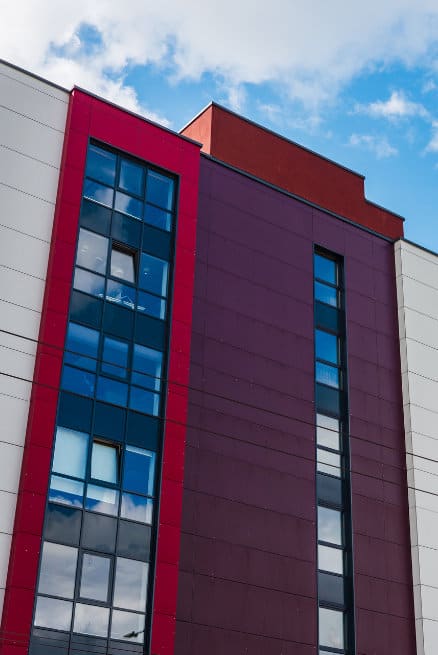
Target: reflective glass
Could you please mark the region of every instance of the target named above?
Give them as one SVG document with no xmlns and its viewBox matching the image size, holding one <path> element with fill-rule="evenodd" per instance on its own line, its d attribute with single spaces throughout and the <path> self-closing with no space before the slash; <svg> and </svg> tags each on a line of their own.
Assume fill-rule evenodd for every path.
<svg viewBox="0 0 438 655">
<path fill-rule="evenodd" d="M 111 639 L 124 640 L 129 641 L 129 642 L 142 644 L 144 640 L 145 619 L 145 615 L 117 610 L 113 610 L 112 614 L 111 635 Z"/>
<path fill-rule="evenodd" d="M 333 453 L 329 451 L 324 450 L 317 448 L 317 470 L 320 472 L 326 473 L 330 475 L 340 477 L 341 473 L 341 459 L 339 454 Z"/>
<path fill-rule="evenodd" d="M 118 512 L 119 498 L 119 492 L 114 489 L 88 484 L 87 487 L 87 495 L 85 501 L 85 505 L 86 509 L 104 514 L 115 516 Z"/>
<path fill-rule="evenodd" d="M 84 486 L 83 483 L 78 481 L 53 475 L 50 482 L 49 497 L 50 501 L 67 505 L 71 505 L 75 507 L 82 507 L 83 501 Z"/>
<path fill-rule="evenodd" d="M 342 606 L 344 605 L 344 580 L 342 576 L 336 575 L 330 573 L 318 572 L 318 595 L 321 602 L 335 604 Z"/>
<path fill-rule="evenodd" d="M 172 222 L 172 215 L 168 212 L 152 205 L 146 204 L 145 213 L 145 222 L 150 224 L 163 230 L 170 231 Z"/>
<path fill-rule="evenodd" d="M 315 344 L 316 358 L 322 360 L 337 364 L 339 360 L 338 353 L 338 339 L 336 335 L 317 329 L 315 332 Z"/>
<path fill-rule="evenodd" d="M 95 375 L 89 372 L 79 369 L 64 365 L 62 375 L 61 385 L 62 389 L 86 396 L 94 396 L 95 380 Z"/>
<path fill-rule="evenodd" d="M 115 201 L 115 209 L 121 212 L 129 215 L 142 220 L 143 212 L 143 202 L 124 193 L 120 192 L 116 192 Z"/>
<path fill-rule="evenodd" d="M 70 321 L 68 329 L 65 349 L 72 352 L 65 352 L 65 361 L 70 364 L 91 370 L 96 370 L 96 362 L 99 340 L 99 333 L 95 330 L 83 326 Z"/>
<path fill-rule="evenodd" d="M 158 351 L 138 344 L 134 344 L 133 357 L 132 383 L 155 391 L 160 391 L 163 352 Z"/>
<path fill-rule="evenodd" d="M 344 637 L 343 616 L 343 612 L 320 607 L 319 610 L 319 642 L 321 646 L 325 646 L 333 648 L 342 649 L 344 648 Z"/>
<path fill-rule="evenodd" d="M 174 183 L 172 179 L 157 172 L 149 170 L 147 175 L 146 196 L 146 200 L 165 209 L 170 210 L 172 209 L 173 199 L 173 193 Z"/>
<path fill-rule="evenodd" d="M 56 435 L 54 457 L 52 467 L 52 471 L 74 477 L 81 478 L 85 476 L 89 434 L 58 426 L 56 430 Z"/>
<path fill-rule="evenodd" d="M 128 160 L 123 159 L 121 160 L 120 173 L 119 186 L 126 191 L 135 195 L 143 195 L 144 177 L 144 168 Z"/>
<path fill-rule="evenodd" d="M 138 292 L 137 310 L 139 311 L 158 318 L 163 319 L 165 318 L 166 308 L 166 301 L 160 297 L 149 294 L 145 292 Z"/>
<path fill-rule="evenodd" d="M 105 237 L 80 227 L 76 264 L 82 267 L 104 275 L 106 272 L 106 268 L 108 248 L 108 239 Z"/>
<path fill-rule="evenodd" d="M 159 394 L 136 387 L 132 386 L 130 391 L 129 408 L 140 412 L 150 414 L 153 416 L 158 416 L 159 412 L 159 406 L 160 398 Z"/>
<path fill-rule="evenodd" d="M 106 206 L 112 207 L 114 194 L 114 190 L 111 188 L 98 183 L 93 181 L 89 179 L 86 179 L 84 185 L 84 197 L 95 201 Z"/>
<path fill-rule="evenodd" d="M 317 414 L 317 444 L 323 446 L 336 450 L 340 450 L 339 420 L 322 414 Z"/>
<path fill-rule="evenodd" d="M 338 307 L 338 293 L 337 289 L 324 284 L 319 282 L 315 282 L 315 296 L 316 300 L 325 303 L 334 307 Z"/>
<path fill-rule="evenodd" d="M 67 601 L 43 597 L 38 597 L 37 599 L 35 612 L 34 625 L 40 627 L 51 628 L 59 630 L 70 631 L 72 611 L 72 603 Z"/>
<path fill-rule="evenodd" d="M 44 542 L 40 568 L 40 574 L 38 588 L 38 592 L 68 598 L 73 598 L 75 582 L 77 558 L 77 549 L 72 547 L 48 542 Z"/>
<path fill-rule="evenodd" d="M 318 472 L 317 475 L 317 491 L 318 503 L 322 505 L 326 503 L 332 506 L 338 506 L 341 510 L 343 506 L 342 482 L 341 478 Z"/>
<path fill-rule="evenodd" d="M 123 489 L 128 491 L 151 495 L 153 494 L 154 481 L 155 453 L 137 447 L 126 445 L 123 478 Z"/>
<path fill-rule="evenodd" d="M 146 607 L 146 601 L 148 577 L 148 571 L 149 567 L 147 563 L 141 562 L 134 560 L 117 557 L 114 591 L 114 606 L 127 609 L 131 609 L 139 611 L 145 611 Z"/>
<path fill-rule="evenodd" d="M 135 282 L 135 262 L 133 254 L 124 252 L 114 247 L 113 246 L 111 254 L 111 275 L 133 283 Z"/>
<path fill-rule="evenodd" d="M 343 573 L 343 551 L 339 549 L 328 547 L 329 546 L 318 545 L 318 569 L 336 573 L 341 574 Z"/>
<path fill-rule="evenodd" d="M 118 212 L 114 212 L 112 217 L 111 232 L 114 239 L 119 242 L 125 243 L 135 248 L 140 246 L 142 227 L 141 222 L 136 219 L 127 216 Z"/>
<path fill-rule="evenodd" d="M 70 507 L 49 502 L 46 513 L 44 531 L 44 535 L 46 539 L 68 545 L 77 546 L 79 542 L 82 514 L 80 510 Z"/>
<path fill-rule="evenodd" d="M 116 534 L 117 526 L 117 520 L 111 517 L 99 515 L 93 513 L 85 512 L 84 515 L 82 531 L 82 547 L 84 548 L 112 553 L 115 551 Z"/>
<path fill-rule="evenodd" d="M 85 293 L 96 296 L 100 298 L 104 298 L 105 282 L 105 278 L 101 276 L 76 267 L 74 275 L 74 288 Z"/>
<path fill-rule="evenodd" d="M 340 384 L 340 376 L 339 369 L 333 366 L 328 365 L 320 362 L 316 362 L 316 381 L 322 384 L 335 388 L 339 388 Z"/>
<path fill-rule="evenodd" d="M 132 520 L 148 524 L 152 523 L 153 502 L 152 499 L 128 493 L 122 493 L 121 513 L 121 517 Z"/>
<path fill-rule="evenodd" d="M 335 388 L 320 384 L 316 384 L 316 394 L 315 392 L 316 406 L 317 410 L 322 413 L 326 413 L 339 416 L 341 409 L 341 396 L 339 390 Z"/>
<path fill-rule="evenodd" d="M 107 285 L 107 291 L 106 296 L 107 300 L 131 309 L 135 309 L 136 296 L 136 292 L 135 288 L 112 280 L 108 280 Z"/>
<path fill-rule="evenodd" d="M 341 512 L 329 508 L 318 506 L 318 540 L 336 544 L 337 545 L 342 545 L 342 517 Z"/>
<path fill-rule="evenodd" d="M 116 155 L 101 148 L 95 145 L 90 145 L 88 149 L 86 169 L 86 175 L 100 181 L 113 186 L 115 182 L 116 164 Z"/>
<path fill-rule="evenodd" d="M 123 406 L 127 406 L 128 390 L 128 385 L 106 377 L 100 376 L 99 375 L 97 384 L 96 397 L 97 399 L 117 405 Z"/>
<path fill-rule="evenodd" d="M 168 267 L 168 263 L 165 261 L 142 252 L 141 256 L 140 277 L 139 284 L 142 288 L 158 295 L 165 297 L 167 293 Z"/>
<path fill-rule="evenodd" d="M 126 378 L 128 359 L 128 343 L 126 342 L 115 339 L 105 336 L 104 341 L 102 361 L 102 371 L 121 378 Z"/>
<path fill-rule="evenodd" d="M 114 446 L 94 441 L 92 446 L 91 467 L 91 478 L 100 480 L 115 484 L 117 484 L 118 480 L 119 456 L 119 449 Z"/>
<path fill-rule="evenodd" d="M 83 553 L 82 560 L 82 566 L 80 584 L 80 597 L 98 601 L 107 602 L 108 596 L 109 577 L 111 561 L 110 558 L 96 555 L 89 553 Z"/>
<path fill-rule="evenodd" d="M 75 614 L 73 632 L 95 636 L 106 637 L 108 632 L 109 612 L 108 608 L 94 606 L 87 604 L 77 603 L 75 609 Z"/>
<path fill-rule="evenodd" d="M 151 526 L 129 521 L 120 520 L 119 525 L 117 544 L 117 554 L 120 556 L 147 562 L 150 558 Z"/>
<path fill-rule="evenodd" d="M 318 278 L 333 284 L 337 283 L 336 271 L 337 267 L 336 263 L 334 260 L 315 253 L 314 260 L 314 272 L 315 278 Z"/>
</svg>

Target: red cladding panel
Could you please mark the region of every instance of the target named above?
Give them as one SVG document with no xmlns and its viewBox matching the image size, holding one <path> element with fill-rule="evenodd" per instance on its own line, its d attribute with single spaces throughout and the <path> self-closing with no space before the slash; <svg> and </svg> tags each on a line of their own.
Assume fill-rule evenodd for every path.
<svg viewBox="0 0 438 655">
<path fill-rule="evenodd" d="M 171 172 L 179 177 L 179 205 L 173 298 L 177 308 L 170 330 L 169 370 L 179 384 L 187 387 L 189 377 L 188 358 L 190 351 L 192 298 L 193 288 L 199 166 L 199 146 L 185 139 L 74 88 L 70 100 L 52 238 L 34 378 L 12 546 L 13 557 L 8 575 L 1 634 L 8 635 L 16 634 L 17 638 L 3 642 L 2 655 L 23 655 L 27 652 L 34 600 L 39 548 L 41 542 L 44 506 L 50 469 L 50 459 L 55 425 L 61 362 L 60 351 L 64 344 L 72 278 L 87 145 L 90 138 L 95 138 Z M 170 393 L 167 406 L 173 420 L 182 426 L 178 431 L 170 423 L 166 424 L 164 442 L 169 436 L 169 446 L 165 447 L 157 553 L 158 566 L 155 593 L 159 607 L 153 609 L 152 628 L 155 655 L 171 655 L 174 649 L 177 579 L 181 515 L 187 393 Z"/>
</svg>

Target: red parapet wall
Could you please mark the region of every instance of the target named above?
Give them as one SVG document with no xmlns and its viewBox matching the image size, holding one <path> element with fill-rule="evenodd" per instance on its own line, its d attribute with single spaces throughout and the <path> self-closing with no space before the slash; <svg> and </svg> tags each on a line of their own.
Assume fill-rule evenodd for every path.
<svg viewBox="0 0 438 655">
<path fill-rule="evenodd" d="M 395 214 L 368 201 L 364 194 L 364 177 L 237 115 L 213 103 L 209 106 L 182 130 L 182 134 L 203 142 L 203 151 L 228 164 L 313 203 L 327 210 L 378 233 L 393 239 L 403 236 L 403 219 Z"/>
<path fill-rule="evenodd" d="M 152 619 L 152 652 L 158 655 L 173 654 L 174 645 L 185 445 L 185 426 L 187 411 L 197 210 L 199 166 L 199 145 L 77 89 L 73 89 L 70 98 L 41 322 L 12 544 L 1 630 L 0 655 L 24 655 L 28 652 L 54 433 L 63 353 L 74 264 L 86 154 L 89 139 L 94 138 L 173 173 L 179 177 L 179 193 L 172 317 L 170 329 L 169 378 L 166 407 L 161 490 L 156 565 L 155 597 Z"/>
</svg>

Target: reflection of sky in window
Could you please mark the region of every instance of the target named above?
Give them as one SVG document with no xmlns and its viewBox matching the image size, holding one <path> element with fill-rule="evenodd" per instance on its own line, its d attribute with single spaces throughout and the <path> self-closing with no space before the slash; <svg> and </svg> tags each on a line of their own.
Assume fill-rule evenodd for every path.
<svg viewBox="0 0 438 655">
<path fill-rule="evenodd" d="M 109 557 L 104 557 L 88 553 L 84 553 L 82 559 L 82 567 L 80 589 L 80 597 L 106 602 L 107 601 L 109 580 L 110 566 L 111 561 Z"/>
<path fill-rule="evenodd" d="M 94 145 L 90 145 L 88 149 L 87 160 L 86 175 L 110 185 L 114 185 L 116 168 L 116 156 L 115 154 L 100 148 Z"/>
<path fill-rule="evenodd" d="M 143 215 L 143 202 L 128 195 L 121 192 L 116 192 L 115 205 L 115 209 L 123 213 L 127 214 L 136 218 L 141 219 Z"/>
<path fill-rule="evenodd" d="M 343 632 L 343 613 L 339 611 L 323 608 L 319 608 L 319 638 L 321 646 L 326 646 L 334 648 L 342 649 L 344 645 Z"/>
<path fill-rule="evenodd" d="M 323 507 L 318 507 L 318 538 L 319 540 L 342 545 L 341 514 L 339 511 Z"/>
<path fill-rule="evenodd" d="M 336 284 L 336 263 L 332 260 L 322 256 L 318 254 L 315 254 L 314 263 L 315 273 L 315 277 L 319 278 L 333 284 Z"/>
<path fill-rule="evenodd" d="M 318 358 L 335 364 L 338 363 L 338 340 L 336 335 L 317 329 L 315 332 L 315 339 L 316 357 Z"/>
<path fill-rule="evenodd" d="M 141 269 L 140 286 L 145 289 L 162 296 L 166 296 L 167 290 L 168 263 L 160 259 L 142 252 L 141 259 Z"/>
<path fill-rule="evenodd" d="M 113 610 L 112 615 L 111 637 L 115 639 L 126 639 L 127 641 L 137 643 L 143 643 L 144 637 L 145 617 L 141 614 L 134 614 L 134 613 L 117 610 Z M 140 633 L 135 637 L 125 638 L 125 635 L 132 632 Z"/>
<path fill-rule="evenodd" d="M 72 610 L 72 604 L 71 602 L 50 598 L 38 597 L 36 605 L 35 616 L 34 622 L 36 626 L 51 628 L 68 631 L 70 630 Z"/>
<path fill-rule="evenodd" d="M 321 445 L 338 450 L 340 445 L 339 442 L 339 422 L 337 419 L 320 414 L 317 414 L 317 441 L 318 445 Z"/>
<path fill-rule="evenodd" d="M 340 455 L 327 451 L 317 448 L 318 471 L 326 473 L 333 476 L 340 476 Z"/>
<path fill-rule="evenodd" d="M 324 364 L 320 362 L 316 362 L 316 381 L 322 384 L 335 388 L 339 388 L 339 370 L 332 366 Z"/>
<path fill-rule="evenodd" d="M 116 573 L 114 591 L 114 606 L 141 611 L 145 611 L 148 574 L 148 563 L 117 557 Z"/>
<path fill-rule="evenodd" d="M 84 196 L 88 198 L 106 206 L 112 207 L 113 201 L 114 190 L 111 188 L 90 180 L 86 178 L 84 186 Z"/>
<path fill-rule="evenodd" d="M 108 629 L 109 613 L 109 608 L 99 607 L 87 604 L 83 604 L 77 603 L 75 609 L 75 615 L 73 631 L 85 634 L 106 637 Z"/>
<path fill-rule="evenodd" d="M 137 344 L 135 344 L 134 348 L 133 365 L 132 382 L 139 385 L 156 391 L 160 391 L 160 383 L 162 364 L 162 352 Z"/>
<path fill-rule="evenodd" d="M 90 269 L 98 273 L 105 274 L 106 272 L 106 267 L 108 247 L 108 238 L 96 234 L 82 228 L 80 228 L 77 257 L 76 263 L 85 268 Z"/>
<path fill-rule="evenodd" d="M 152 520 L 153 502 L 150 498 L 146 498 L 142 496 L 138 496 L 133 494 L 122 493 L 121 516 L 132 520 L 144 523 L 151 524 Z"/>
<path fill-rule="evenodd" d="M 73 598 L 76 569 L 77 557 L 77 549 L 72 547 L 56 544 L 49 542 L 45 542 L 43 548 L 38 589 L 39 593 L 51 594 L 67 598 Z"/>
<path fill-rule="evenodd" d="M 73 506 L 76 507 L 82 507 L 82 502 L 84 486 L 83 483 L 70 479 L 57 476 L 52 476 L 51 478 L 49 494 L 49 500 L 55 502 Z"/>
<path fill-rule="evenodd" d="M 88 434 L 59 426 L 58 425 L 56 432 L 55 448 L 54 457 L 52 468 L 53 471 L 74 477 L 83 478 L 85 474 L 85 470 L 88 445 Z"/>
<path fill-rule="evenodd" d="M 327 546 L 318 545 L 318 569 L 328 571 L 341 574 L 343 573 L 343 551 L 339 549 L 331 548 Z"/>
</svg>

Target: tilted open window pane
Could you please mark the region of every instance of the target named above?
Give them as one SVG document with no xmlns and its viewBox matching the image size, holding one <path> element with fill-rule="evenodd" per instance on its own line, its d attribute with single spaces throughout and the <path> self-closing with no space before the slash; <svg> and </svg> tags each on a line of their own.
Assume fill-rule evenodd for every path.
<svg viewBox="0 0 438 655">
<path fill-rule="evenodd" d="M 342 517 L 341 512 L 329 508 L 318 506 L 318 540 L 336 544 L 337 545 L 342 545 Z"/>
<path fill-rule="evenodd" d="M 113 246 L 111 254 L 111 275 L 129 282 L 135 283 L 135 258 L 133 253 L 127 252 Z"/>
<path fill-rule="evenodd" d="M 108 246 L 108 239 L 102 236 L 80 227 L 76 264 L 82 267 L 104 275 L 106 273 L 106 269 Z"/>
<path fill-rule="evenodd" d="M 153 495 L 155 462 L 155 453 L 133 446 L 126 446 L 124 467 L 123 480 L 123 489 L 127 491 L 135 492 L 149 495 Z"/>
<path fill-rule="evenodd" d="M 52 471 L 58 473 L 78 478 L 84 478 L 85 474 L 89 435 L 85 433 L 58 426 L 56 434 L 54 458 L 52 467 Z"/>
<path fill-rule="evenodd" d="M 45 542 L 43 546 L 43 550 L 40 569 L 38 592 L 43 594 L 54 595 L 66 598 L 73 598 L 75 582 L 77 558 L 77 549 L 72 547 L 49 542 Z"/>
<path fill-rule="evenodd" d="M 113 484 L 117 484 L 119 476 L 119 450 L 117 446 L 107 444 L 94 441 L 92 449 L 91 466 L 91 478 L 108 482 Z"/>
</svg>

